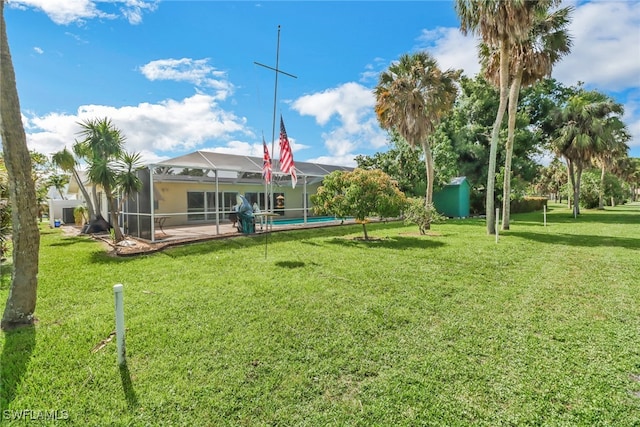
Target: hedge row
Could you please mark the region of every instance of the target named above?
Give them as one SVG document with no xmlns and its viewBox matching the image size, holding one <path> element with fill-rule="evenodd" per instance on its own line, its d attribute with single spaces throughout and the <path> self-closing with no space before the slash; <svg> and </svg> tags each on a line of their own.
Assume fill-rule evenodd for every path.
<svg viewBox="0 0 640 427">
<path fill-rule="evenodd" d="M 544 206 L 547 206 L 547 197 L 532 197 L 528 196 L 518 200 L 513 200 L 510 207 L 511 209 L 511 213 L 521 213 L 532 212 L 542 210 Z"/>
</svg>

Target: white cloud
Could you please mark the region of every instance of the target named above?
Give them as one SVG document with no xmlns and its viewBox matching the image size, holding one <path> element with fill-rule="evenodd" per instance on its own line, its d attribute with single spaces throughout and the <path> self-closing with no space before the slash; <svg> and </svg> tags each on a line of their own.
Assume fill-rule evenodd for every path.
<svg viewBox="0 0 640 427">
<path fill-rule="evenodd" d="M 42 48 L 38 47 L 34 47 L 33 50 L 38 54 L 43 54 L 44 52 L 44 50 Z"/>
<path fill-rule="evenodd" d="M 151 12 L 157 9 L 158 1 L 128 0 L 8 0 L 7 4 L 11 7 L 22 8 L 33 8 L 40 9 L 49 16 L 51 20 L 57 24 L 66 25 L 76 22 L 82 22 L 89 19 L 99 18 L 106 19 L 117 19 L 119 15 L 106 12 L 98 8 L 99 3 L 117 5 L 121 14 L 132 24 L 139 24 L 142 20 L 142 16 L 144 12 Z"/>
<path fill-rule="evenodd" d="M 365 71 L 361 73 L 359 81 L 362 83 L 370 83 L 377 84 L 380 73 L 382 71 L 386 68 L 387 62 L 382 58 L 378 57 L 374 59 L 372 64 L 367 64 L 365 67 Z"/>
<path fill-rule="evenodd" d="M 350 82 L 342 85 L 336 88 L 329 89 L 322 92 L 303 96 L 294 101 L 292 107 L 301 114 L 315 117 L 317 123 L 321 125 L 325 125 L 333 115 L 337 115 L 345 127 L 359 127 L 358 119 L 365 115 L 375 104 L 375 99 L 372 90 L 357 83 Z"/>
<path fill-rule="evenodd" d="M 588 87 L 615 96 L 617 100 L 625 105 L 626 112 L 624 118 L 633 137 L 629 144 L 633 146 L 640 146 L 640 104 L 637 91 L 628 92 L 629 88 L 640 89 L 640 3 L 621 1 L 593 1 L 579 4 L 574 0 L 563 1 L 563 6 L 571 5 L 575 7 L 569 26 L 569 31 L 573 41 L 571 53 L 562 59 L 554 68 L 553 77 L 568 86 L 574 85 L 581 81 Z M 477 46 L 478 40 L 470 36 L 463 36 L 457 28 L 439 28 L 432 30 L 424 30 L 418 39 L 416 50 L 424 49 L 430 51 L 436 58 L 441 68 L 463 69 L 465 74 L 471 77 L 481 71 L 477 58 Z"/>
<path fill-rule="evenodd" d="M 456 28 L 449 28 L 439 27 L 434 30 L 423 30 L 421 34 L 418 38 L 418 45 L 414 48 L 417 50 L 428 50 L 436 59 L 440 68 L 444 70 L 451 69 L 462 69 L 467 76 L 475 76 L 480 70 L 480 66 L 477 53 L 477 47 L 479 40 L 472 36 L 465 36 Z"/>
<path fill-rule="evenodd" d="M 632 140 L 628 142 L 628 145 L 632 147 L 640 147 L 640 87 L 639 89 L 629 95 L 627 102 L 624 106 L 625 110 L 625 113 L 622 120 L 627 124 L 629 131 L 632 136 Z"/>
<path fill-rule="evenodd" d="M 236 133 L 251 135 L 246 129 L 246 120 L 219 108 L 213 96 L 198 94 L 179 101 L 169 99 L 156 104 L 142 103 L 136 106 L 115 107 L 98 105 L 82 105 L 74 115 L 52 113 L 42 117 L 23 117 L 29 149 L 50 155 L 66 146 L 71 147 L 78 135 L 79 127 L 77 123 L 83 120 L 107 117 L 122 131 L 126 138 L 125 148 L 129 151 L 134 151 L 143 153 L 166 152 L 177 150 L 193 150 L 210 140 L 223 140 Z"/>
<path fill-rule="evenodd" d="M 331 126 L 329 130 L 323 133 L 324 144 L 331 156 L 322 159 L 335 159 L 329 163 L 335 164 L 338 159 L 350 158 L 353 164 L 354 152 L 360 148 L 380 148 L 386 144 L 386 133 L 380 129 L 374 114 L 375 97 L 371 89 L 354 82 L 350 82 L 325 91 L 300 97 L 292 103 L 292 108 L 302 115 L 312 116 L 320 126 Z M 335 117 L 336 121 L 329 122 Z"/>
<path fill-rule="evenodd" d="M 569 30 L 573 40 L 572 52 L 555 67 L 553 76 L 565 84 L 572 85 L 582 80 L 590 86 L 606 91 L 620 91 L 629 87 L 640 87 L 640 3 L 607 1 L 608 2 L 590 2 L 577 7 L 573 14 Z"/>
<path fill-rule="evenodd" d="M 341 166 L 352 167 L 356 167 L 357 163 L 353 154 L 350 154 L 342 156 L 322 156 L 308 160 L 309 162 L 323 164 Z"/>
<path fill-rule="evenodd" d="M 213 88 L 216 92 L 216 99 L 221 100 L 226 99 L 227 96 L 233 92 L 234 87 L 226 78 L 226 73 L 218 70 L 208 64 L 209 59 L 193 59 L 189 58 L 173 59 L 170 58 L 151 61 L 140 68 L 141 73 L 150 80 L 168 80 L 189 82 L 199 87 Z"/>
</svg>

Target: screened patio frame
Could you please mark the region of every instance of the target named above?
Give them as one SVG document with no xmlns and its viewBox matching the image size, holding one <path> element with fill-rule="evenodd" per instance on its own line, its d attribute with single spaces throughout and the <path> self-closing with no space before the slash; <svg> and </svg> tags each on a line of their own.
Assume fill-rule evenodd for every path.
<svg viewBox="0 0 640 427">
<path fill-rule="evenodd" d="M 150 240 L 155 243 L 157 219 L 155 206 L 155 202 L 158 198 L 153 184 L 157 182 L 208 182 L 215 185 L 215 211 L 207 211 L 207 214 L 215 214 L 215 221 L 216 235 L 220 234 L 220 220 L 221 210 L 219 197 L 220 191 L 220 183 L 243 184 L 255 184 L 264 183 L 265 202 L 269 195 L 269 211 L 273 214 L 274 204 L 273 182 L 280 186 L 285 185 L 291 185 L 290 176 L 279 171 L 274 168 L 272 172 L 272 184 L 267 186 L 262 177 L 263 158 L 258 157 L 201 151 L 197 151 L 189 154 L 149 165 L 141 178 L 143 182 L 143 190 L 133 198 L 134 207 L 127 203 L 126 215 L 137 219 L 134 229 L 140 239 L 145 237 L 148 226 Z M 307 185 L 319 182 L 327 175 L 336 170 L 349 171 L 354 169 L 348 167 L 296 161 L 295 166 L 298 183 L 303 185 L 303 222 L 307 223 L 308 196 Z M 162 172 L 176 169 L 195 169 L 204 171 L 204 176 L 179 175 Z M 186 213 L 173 213 L 173 215 L 189 215 Z M 149 221 L 142 221 L 144 217 L 148 217 Z M 135 209 L 135 213 L 130 212 Z"/>
</svg>

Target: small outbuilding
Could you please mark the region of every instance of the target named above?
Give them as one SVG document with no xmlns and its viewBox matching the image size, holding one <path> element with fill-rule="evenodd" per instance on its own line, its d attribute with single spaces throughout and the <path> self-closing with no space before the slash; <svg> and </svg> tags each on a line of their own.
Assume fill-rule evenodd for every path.
<svg viewBox="0 0 640 427">
<path fill-rule="evenodd" d="M 454 178 L 438 192 L 434 193 L 433 198 L 434 205 L 437 211 L 446 217 L 459 218 L 470 217 L 470 185 L 465 176 Z"/>
</svg>

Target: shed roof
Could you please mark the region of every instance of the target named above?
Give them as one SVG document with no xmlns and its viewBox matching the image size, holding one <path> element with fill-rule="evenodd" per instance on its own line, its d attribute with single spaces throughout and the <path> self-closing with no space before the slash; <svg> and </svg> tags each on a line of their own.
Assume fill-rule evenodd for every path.
<svg viewBox="0 0 640 427">
<path fill-rule="evenodd" d="M 446 185 L 451 186 L 458 186 L 466 182 L 468 183 L 466 179 L 466 176 L 459 176 L 461 177 L 456 177 L 452 178 L 450 182 Z"/>
</svg>

